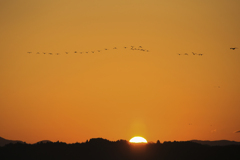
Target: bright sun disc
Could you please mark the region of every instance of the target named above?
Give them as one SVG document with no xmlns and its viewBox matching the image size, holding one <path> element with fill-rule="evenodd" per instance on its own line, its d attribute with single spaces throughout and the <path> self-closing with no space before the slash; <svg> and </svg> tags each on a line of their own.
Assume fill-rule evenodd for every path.
<svg viewBox="0 0 240 160">
<path fill-rule="evenodd" d="M 145 138 L 138 136 L 131 138 L 129 142 L 134 143 L 147 143 L 147 140 Z"/>
</svg>

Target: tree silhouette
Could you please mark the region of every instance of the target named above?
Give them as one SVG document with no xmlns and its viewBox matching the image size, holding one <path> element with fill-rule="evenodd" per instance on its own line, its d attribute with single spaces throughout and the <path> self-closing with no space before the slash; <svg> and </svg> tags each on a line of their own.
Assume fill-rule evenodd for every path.
<svg viewBox="0 0 240 160">
<path fill-rule="evenodd" d="M 0 147 L 0 159 L 3 160 L 22 159 L 26 160 L 39 159 L 46 160 L 51 159 L 64 160 L 69 159 L 73 160 L 82 159 L 86 159 L 90 160 L 93 159 L 116 160 L 120 159 L 129 160 L 135 159 L 142 160 L 154 160 L 158 159 L 165 160 L 205 160 L 213 160 L 211 159 L 224 160 L 228 159 L 235 160 L 240 160 L 240 145 L 216 146 L 210 146 L 188 141 L 186 142 L 166 142 L 160 143 L 159 139 L 156 143 L 142 144 L 132 144 L 125 140 L 120 140 L 113 142 L 105 139 L 99 138 L 94 138 L 82 143 L 67 144 L 62 142 L 51 142 L 31 144 L 22 143 L 10 144 Z"/>
</svg>

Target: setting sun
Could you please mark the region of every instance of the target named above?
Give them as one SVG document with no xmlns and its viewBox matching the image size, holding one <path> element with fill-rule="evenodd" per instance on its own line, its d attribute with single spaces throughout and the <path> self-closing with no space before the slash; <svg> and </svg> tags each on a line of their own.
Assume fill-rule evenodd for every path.
<svg viewBox="0 0 240 160">
<path fill-rule="evenodd" d="M 129 142 L 134 143 L 147 143 L 147 140 L 145 138 L 138 136 L 134 136 L 136 137 L 131 138 Z"/>
</svg>

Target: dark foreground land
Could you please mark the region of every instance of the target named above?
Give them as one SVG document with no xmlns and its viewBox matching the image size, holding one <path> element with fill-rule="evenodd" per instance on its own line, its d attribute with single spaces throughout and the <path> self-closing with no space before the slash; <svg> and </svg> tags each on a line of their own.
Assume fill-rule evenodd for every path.
<svg viewBox="0 0 240 160">
<path fill-rule="evenodd" d="M 131 144 L 124 140 L 120 140 L 115 142 L 111 142 L 105 139 L 98 138 L 82 143 L 68 144 L 60 142 L 42 142 L 34 144 L 19 143 L 13 144 L 8 144 L 3 147 L 0 147 L 0 160 L 18 160 L 22 159 L 27 160 L 29 159 L 34 160 L 54 160 L 93 160 L 158 160 L 210 160 L 240 160 L 240 145 L 218 146 L 212 146 L 204 145 L 192 142 L 168 142 L 160 143 L 138 144 Z"/>
</svg>

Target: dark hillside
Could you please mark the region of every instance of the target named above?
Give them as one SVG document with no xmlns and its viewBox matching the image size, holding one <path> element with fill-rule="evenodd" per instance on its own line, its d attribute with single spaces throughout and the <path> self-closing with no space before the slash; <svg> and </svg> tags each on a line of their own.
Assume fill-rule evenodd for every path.
<svg viewBox="0 0 240 160">
<path fill-rule="evenodd" d="M 105 139 L 98 138 L 96 139 L 92 139 L 84 143 L 67 144 L 62 142 L 52 142 L 31 144 L 21 144 L 23 143 L 11 144 L 5 145 L 4 147 L 0 147 L 0 159 L 26 159 L 24 160 L 33 159 L 41 159 L 46 160 L 51 159 L 64 160 L 69 159 L 74 160 L 81 159 L 85 159 L 92 160 L 90 159 L 115 160 L 130 160 L 134 159 L 143 160 L 154 160 L 158 159 L 165 160 L 213 160 L 211 159 L 224 160 L 228 159 L 235 160 L 240 160 L 240 146 L 233 145 L 227 146 L 209 146 L 196 143 L 192 142 L 168 142 L 160 143 L 138 144 L 131 144 L 127 141 L 121 140 L 114 142 L 109 141 Z"/>
<path fill-rule="evenodd" d="M 19 143 L 24 143 L 24 142 L 16 140 L 8 140 L 1 137 L 0 138 L 0 147 L 4 146 L 4 145 L 12 143 L 12 144 Z"/>
</svg>

